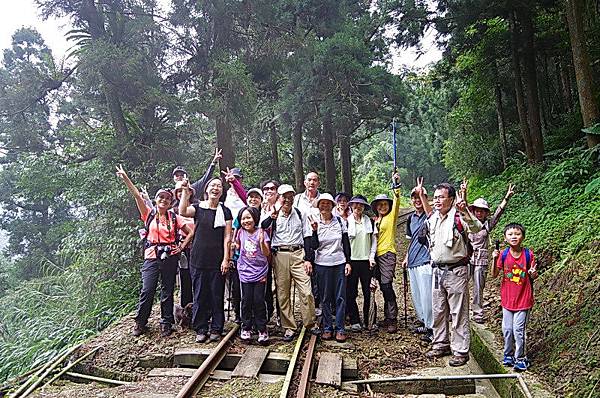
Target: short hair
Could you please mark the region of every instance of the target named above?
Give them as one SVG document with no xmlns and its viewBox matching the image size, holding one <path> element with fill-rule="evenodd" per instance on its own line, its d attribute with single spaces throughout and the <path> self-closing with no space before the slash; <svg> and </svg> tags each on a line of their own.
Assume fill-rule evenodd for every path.
<svg viewBox="0 0 600 398">
<path fill-rule="evenodd" d="M 310 174 L 314 174 L 316 175 L 318 180 L 320 180 L 320 178 L 319 174 L 315 171 L 310 171 L 305 175 L 304 180 L 307 180 L 308 179 L 308 175 Z"/>
<path fill-rule="evenodd" d="M 241 229 L 242 222 L 241 224 L 241 222 L 242 216 L 244 212 L 244 211 L 248 211 L 250 214 L 254 222 L 256 228 L 257 226 L 258 228 L 260 217 L 260 211 L 256 208 L 248 206 L 246 206 L 239 211 L 237 218 L 239 224 Z"/>
<path fill-rule="evenodd" d="M 434 188 L 436 189 L 434 190 L 445 189 L 447 192 L 449 197 L 455 199 L 456 197 L 456 191 L 453 185 L 445 182 L 443 183 L 437 184 Z"/>
<path fill-rule="evenodd" d="M 223 179 L 220 177 L 215 177 L 217 176 L 213 177 L 207 181 L 205 186 L 204 187 L 204 193 L 207 193 L 208 186 L 209 186 L 211 182 L 215 180 L 219 180 L 223 186 L 224 184 Z"/>
<path fill-rule="evenodd" d="M 524 238 L 525 236 L 525 229 L 523 225 L 519 223 L 510 223 L 505 226 L 503 231 L 503 235 L 505 235 L 508 230 L 511 229 L 516 229 L 520 230 Z"/>
<path fill-rule="evenodd" d="M 261 191 L 265 189 L 264 188 L 267 184 L 271 183 L 275 185 L 275 189 L 277 189 L 281 184 L 277 181 L 273 179 L 268 179 L 270 180 L 266 180 L 261 183 L 260 186 Z"/>
</svg>

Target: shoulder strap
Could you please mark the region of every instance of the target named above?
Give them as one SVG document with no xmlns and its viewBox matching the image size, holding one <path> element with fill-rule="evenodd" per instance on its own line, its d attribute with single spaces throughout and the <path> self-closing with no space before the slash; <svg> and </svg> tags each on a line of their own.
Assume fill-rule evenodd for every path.
<svg viewBox="0 0 600 398">
<path fill-rule="evenodd" d="M 154 219 L 156 216 L 156 207 L 152 207 L 151 211 L 150 211 L 144 224 L 145 224 L 145 228 L 147 233 L 149 232 L 149 228 L 151 223 Z"/>
<path fill-rule="evenodd" d="M 410 225 L 411 223 L 412 218 L 415 213 L 411 213 L 409 217 L 407 218 L 406 227 L 406 236 L 411 237 L 412 237 L 412 233 Z"/>
<path fill-rule="evenodd" d="M 504 264 L 509 252 L 510 248 L 505 248 L 507 249 L 504 249 L 501 255 L 501 260 L 502 266 L 504 269 Z"/>
<path fill-rule="evenodd" d="M 526 261 L 526 269 L 529 270 L 531 262 L 531 254 L 529 249 L 528 248 L 524 248 L 524 252 Z"/>
<path fill-rule="evenodd" d="M 454 217 L 454 225 L 458 232 L 461 234 L 464 232 L 464 229 L 459 215 L 458 212 L 455 212 Z"/>
<path fill-rule="evenodd" d="M 300 210 L 296 207 L 294 207 L 295 210 L 300 220 L 301 222 L 302 220 L 302 214 Z"/>
</svg>

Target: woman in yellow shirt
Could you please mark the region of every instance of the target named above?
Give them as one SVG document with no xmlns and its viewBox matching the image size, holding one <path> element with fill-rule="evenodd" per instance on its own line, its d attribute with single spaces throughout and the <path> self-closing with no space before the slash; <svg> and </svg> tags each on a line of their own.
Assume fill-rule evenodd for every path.
<svg viewBox="0 0 600 398">
<path fill-rule="evenodd" d="M 400 176 L 394 172 L 393 179 L 394 183 L 393 190 L 394 195 L 393 200 L 388 198 L 386 194 L 378 195 L 371 203 L 371 207 L 374 211 L 376 215 L 375 221 L 378 232 L 376 259 L 377 265 L 373 273 L 378 279 L 384 299 L 384 325 L 389 333 L 395 333 L 397 329 L 398 306 L 392 283 L 395 275 L 397 252 L 395 246 L 395 238 L 397 227 L 397 220 L 399 209 L 400 185 L 399 180 Z"/>
</svg>

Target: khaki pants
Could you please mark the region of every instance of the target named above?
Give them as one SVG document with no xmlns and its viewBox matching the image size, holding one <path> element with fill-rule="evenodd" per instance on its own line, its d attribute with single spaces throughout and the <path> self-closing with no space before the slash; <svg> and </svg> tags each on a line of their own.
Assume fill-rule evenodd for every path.
<svg viewBox="0 0 600 398">
<path fill-rule="evenodd" d="M 477 320 L 484 320 L 483 297 L 483 291 L 485 287 L 487 270 L 488 270 L 488 265 L 469 265 L 471 268 L 471 273 L 473 277 L 473 297 L 472 306 L 473 318 Z"/>
<path fill-rule="evenodd" d="M 437 267 L 433 269 L 432 288 L 433 335 L 432 348 L 442 350 L 449 348 L 455 356 L 467 356 L 469 352 L 470 342 L 469 315 L 468 266 L 459 266 L 446 271 Z M 452 333 L 450 334 L 449 324 L 450 316 L 452 321 Z"/>
<path fill-rule="evenodd" d="M 281 322 L 284 329 L 296 330 L 296 323 L 294 319 L 294 310 L 291 304 L 291 291 L 292 281 L 294 281 L 298 289 L 300 300 L 300 309 L 304 326 L 310 328 L 314 326 L 316 321 L 315 314 L 315 304 L 311 289 L 310 278 L 306 273 L 303 265 L 304 261 L 304 250 L 300 249 L 293 252 L 275 252 L 273 258 L 273 272 L 276 283 L 278 302 L 279 300 Z"/>
</svg>

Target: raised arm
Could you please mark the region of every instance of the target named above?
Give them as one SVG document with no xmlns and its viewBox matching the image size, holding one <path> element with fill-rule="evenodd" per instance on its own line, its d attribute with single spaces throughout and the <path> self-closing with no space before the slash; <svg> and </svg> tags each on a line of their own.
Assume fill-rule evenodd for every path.
<svg viewBox="0 0 600 398">
<path fill-rule="evenodd" d="M 181 197 L 178 210 L 179 214 L 185 217 L 193 218 L 195 215 L 195 208 L 190 205 L 190 191 L 188 187 L 184 186 L 181 193 Z"/>
<path fill-rule="evenodd" d="M 425 191 L 423 186 L 424 178 L 422 177 L 417 177 L 416 181 L 417 183 L 415 188 L 416 190 L 417 195 L 418 194 L 423 206 L 423 208 L 428 218 L 431 215 L 433 210 L 429 202 L 428 198 L 425 194 Z"/>
<path fill-rule="evenodd" d="M 506 207 L 510 199 L 514 193 L 514 185 L 509 183 L 509 185 L 505 196 L 500 204 L 489 221 L 489 227 L 490 231 L 496 226 Z"/>
<path fill-rule="evenodd" d="M 218 162 L 222 157 L 222 150 L 216 147 L 214 156 L 206 171 L 202 177 L 191 185 L 199 196 L 199 199 L 202 200 L 204 191 L 206 184 L 213 174 L 215 168 Z"/>
<path fill-rule="evenodd" d="M 116 171 L 117 176 L 121 178 L 125 184 L 128 189 L 134 197 L 138 209 L 141 215 L 145 214 L 147 212 L 147 208 L 146 203 L 139 190 L 135 186 L 126 173 L 121 164 L 116 167 L 117 173 Z"/>
<path fill-rule="evenodd" d="M 236 193 L 244 203 L 246 206 L 247 204 L 247 193 L 245 189 L 242 185 L 240 181 L 232 174 L 229 168 L 226 169 L 228 170 L 222 172 L 224 175 L 225 180 L 233 187 Z"/>
</svg>

